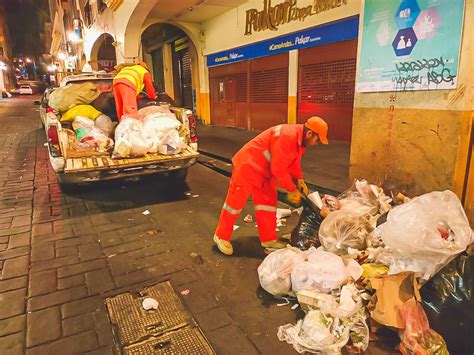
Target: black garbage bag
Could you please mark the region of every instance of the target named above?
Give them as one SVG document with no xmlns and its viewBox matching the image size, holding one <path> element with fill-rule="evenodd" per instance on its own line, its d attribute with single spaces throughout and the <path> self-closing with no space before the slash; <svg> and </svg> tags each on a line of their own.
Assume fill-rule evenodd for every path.
<svg viewBox="0 0 474 355">
<path fill-rule="evenodd" d="M 115 102 L 114 96 L 113 93 L 103 92 L 93 101 L 89 104 L 99 111 L 108 116 L 115 122 L 118 122 L 117 117 Z"/>
<path fill-rule="evenodd" d="M 320 211 L 317 207 L 305 200 L 303 202 L 303 211 L 299 219 L 297 226 L 293 230 L 291 234 L 291 238 L 290 245 L 298 248 L 302 250 L 306 250 L 313 246 L 317 248 L 321 245 L 319 238 L 319 230 L 322 219 L 320 215 Z"/>
<path fill-rule="evenodd" d="M 451 354 L 474 354 L 474 255 L 461 254 L 447 265 L 421 288 L 422 302 L 429 319 L 431 327 L 443 336 L 447 344 Z"/>
</svg>

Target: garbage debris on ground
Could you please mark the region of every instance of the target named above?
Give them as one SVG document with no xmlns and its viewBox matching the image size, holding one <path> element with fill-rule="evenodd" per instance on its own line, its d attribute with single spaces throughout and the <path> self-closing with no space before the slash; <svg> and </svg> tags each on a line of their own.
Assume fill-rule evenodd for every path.
<svg viewBox="0 0 474 355">
<path fill-rule="evenodd" d="M 233 231 L 234 231 L 240 228 L 240 226 L 236 225 L 233 226 Z"/>
<path fill-rule="evenodd" d="M 157 229 L 151 229 L 153 230 L 149 230 L 148 229 L 147 234 L 151 236 L 151 235 L 155 235 L 161 233 L 161 231 Z"/>
<path fill-rule="evenodd" d="M 158 309 L 159 304 L 157 300 L 153 298 L 145 298 L 142 303 L 143 308 L 146 310 L 155 309 L 155 310 Z"/>
<path fill-rule="evenodd" d="M 203 264 L 204 262 L 202 256 L 194 252 L 193 251 L 190 255 L 190 256 L 195 263 L 198 264 Z"/>
<path fill-rule="evenodd" d="M 144 215 L 148 215 L 152 212 L 148 211 L 150 210 L 146 210 L 141 213 Z"/>
<path fill-rule="evenodd" d="M 260 284 L 268 292 L 278 298 L 296 295 L 299 305 L 306 315 L 295 324 L 288 324 L 278 328 L 278 338 L 289 343 L 299 352 L 340 354 L 344 345 L 348 351 L 363 352 L 369 345 L 368 316 L 379 326 L 400 329 L 401 353 L 447 354 L 447 347 L 442 335 L 449 334 L 448 348 L 459 349 L 458 353 L 471 353 L 474 347 L 468 328 L 474 321 L 473 312 L 464 312 L 457 302 L 464 303 L 467 310 L 472 310 L 472 268 L 474 261 L 472 256 L 461 255 L 473 241 L 472 232 L 459 199 L 452 191 L 434 192 L 411 199 L 400 193 L 391 198 L 379 187 L 357 179 L 349 189 L 337 197 L 312 193 L 304 199 L 300 219 L 291 234 L 291 247 L 276 251 L 266 257 L 258 269 Z M 421 304 L 425 307 L 433 329 L 429 325 Z M 448 324 L 457 330 L 451 333 Z"/>
<path fill-rule="evenodd" d="M 277 208 L 276 217 L 278 219 L 286 218 L 287 217 L 291 216 L 292 212 L 290 209 L 285 209 Z"/>
<path fill-rule="evenodd" d="M 253 221 L 253 216 L 249 214 L 248 214 L 243 218 L 245 219 L 243 219 L 245 223 L 252 223 Z"/>
<path fill-rule="evenodd" d="M 190 290 L 188 289 L 184 289 L 186 290 L 182 290 L 180 293 L 181 295 L 186 296 L 190 294 Z"/>
<path fill-rule="evenodd" d="M 430 327 L 428 319 L 424 310 L 420 303 L 413 298 L 412 298 L 400 306 L 400 314 L 404 322 L 404 330 L 400 332 L 401 342 L 399 346 L 399 349 L 403 355 L 418 354 L 449 355 L 446 343 L 441 335 L 432 329 Z"/>
</svg>

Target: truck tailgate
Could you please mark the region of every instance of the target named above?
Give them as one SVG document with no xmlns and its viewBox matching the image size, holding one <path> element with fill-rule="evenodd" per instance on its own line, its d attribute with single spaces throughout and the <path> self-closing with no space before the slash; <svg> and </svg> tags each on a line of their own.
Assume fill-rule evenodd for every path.
<svg viewBox="0 0 474 355">
<path fill-rule="evenodd" d="M 120 169 L 137 167 L 141 167 L 149 165 L 154 165 L 166 162 L 183 160 L 197 157 L 200 155 L 189 146 L 179 154 L 171 156 L 158 154 L 159 153 L 147 154 L 142 157 L 123 159 L 112 159 L 108 156 L 102 156 L 78 158 L 67 158 L 65 162 L 64 172 L 65 174 L 92 171 L 112 169 L 120 168 Z"/>
</svg>

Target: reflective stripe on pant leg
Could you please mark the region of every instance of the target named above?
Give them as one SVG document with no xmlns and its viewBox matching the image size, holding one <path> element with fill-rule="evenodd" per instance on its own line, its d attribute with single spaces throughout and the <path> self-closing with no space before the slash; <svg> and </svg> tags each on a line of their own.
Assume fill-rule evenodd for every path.
<svg viewBox="0 0 474 355">
<path fill-rule="evenodd" d="M 269 151 L 267 150 L 266 149 L 263 153 L 264 157 L 269 161 L 267 162 L 271 162 L 271 155 Z"/>
<path fill-rule="evenodd" d="M 250 193 L 250 188 L 240 185 L 236 184 L 231 180 L 225 203 L 224 203 L 216 230 L 215 234 L 222 240 L 230 240 L 233 229 L 234 224 L 246 202 Z"/>
<path fill-rule="evenodd" d="M 256 214 L 256 220 L 258 227 L 260 240 L 263 242 L 275 240 L 277 239 L 276 228 L 276 208 L 278 195 L 277 194 L 276 185 L 272 183 L 267 182 L 260 188 L 255 188 L 252 190 L 252 194 L 255 206 Z"/>
</svg>

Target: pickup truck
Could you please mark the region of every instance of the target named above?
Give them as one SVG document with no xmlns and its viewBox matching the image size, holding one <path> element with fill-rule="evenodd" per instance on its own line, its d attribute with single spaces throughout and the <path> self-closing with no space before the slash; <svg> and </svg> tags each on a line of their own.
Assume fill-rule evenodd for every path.
<svg viewBox="0 0 474 355">
<path fill-rule="evenodd" d="M 188 168 L 196 163 L 199 155 L 197 149 L 196 123 L 194 116 L 190 110 L 172 107 L 171 110 L 182 123 L 186 137 L 187 147 L 176 155 L 162 155 L 158 153 L 147 154 L 143 156 L 124 159 L 112 159 L 110 154 L 91 156 L 82 156 L 69 148 L 70 137 L 63 128 L 60 119 L 60 115 L 48 106 L 49 91 L 43 97 L 40 103 L 40 116 L 45 129 L 48 140 L 47 146 L 51 165 L 56 173 L 60 185 L 63 190 L 68 190 L 75 185 L 82 185 L 105 180 L 133 178 L 149 174 L 162 173 L 168 175 L 174 179 L 185 180 Z M 88 74 L 68 77 L 61 82 L 61 86 L 73 83 L 93 82 L 102 88 L 112 85 L 113 76 L 108 74 Z"/>
</svg>

